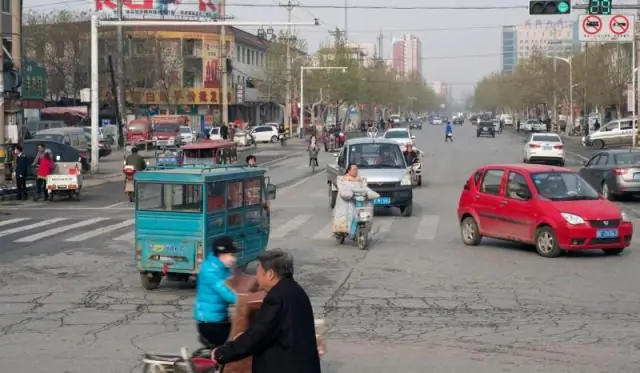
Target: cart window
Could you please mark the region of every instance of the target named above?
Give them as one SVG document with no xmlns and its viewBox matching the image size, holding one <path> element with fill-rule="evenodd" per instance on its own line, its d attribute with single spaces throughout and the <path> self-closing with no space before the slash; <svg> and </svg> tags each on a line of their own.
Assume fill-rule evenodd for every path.
<svg viewBox="0 0 640 373">
<path fill-rule="evenodd" d="M 211 183 L 207 183 L 207 212 L 212 213 L 219 212 L 224 210 L 226 206 L 225 201 L 225 194 L 226 182 L 213 182 Z"/>
<path fill-rule="evenodd" d="M 250 206 L 257 205 L 261 203 L 261 181 L 260 177 L 255 179 L 245 180 L 244 191 L 245 193 L 244 206 Z"/>
<path fill-rule="evenodd" d="M 228 182 L 227 199 L 227 209 L 231 209 L 241 207 L 243 207 L 243 201 L 244 203 L 243 194 L 243 181 L 234 181 Z"/>
<path fill-rule="evenodd" d="M 198 184 L 184 184 L 138 183 L 136 187 L 137 199 L 137 209 L 141 211 L 164 211 L 187 212 L 202 212 L 202 185 Z"/>
</svg>

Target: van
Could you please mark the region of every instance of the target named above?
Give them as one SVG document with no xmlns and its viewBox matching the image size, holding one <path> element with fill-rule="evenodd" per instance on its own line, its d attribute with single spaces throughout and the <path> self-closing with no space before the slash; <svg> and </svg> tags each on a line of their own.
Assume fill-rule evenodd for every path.
<svg viewBox="0 0 640 373">
<path fill-rule="evenodd" d="M 630 146 L 633 144 L 634 130 L 633 126 L 636 120 L 630 117 L 626 118 L 616 119 L 609 122 L 598 130 L 582 138 L 582 145 L 599 149 L 603 149 L 606 147 L 615 147 Z"/>
<path fill-rule="evenodd" d="M 82 152 L 87 152 L 90 146 L 84 131 L 81 127 L 64 127 L 62 128 L 54 128 L 38 131 L 34 137 L 35 140 L 46 140 L 59 142 L 73 147 Z"/>
</svg>

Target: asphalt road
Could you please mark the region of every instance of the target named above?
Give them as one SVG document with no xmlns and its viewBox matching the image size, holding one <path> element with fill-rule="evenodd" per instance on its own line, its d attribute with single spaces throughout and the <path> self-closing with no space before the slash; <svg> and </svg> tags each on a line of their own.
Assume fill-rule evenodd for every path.
<svg viewBox="0 0 640 373">
<path fill-rule="evenodd" d="M 529 372 L 628 372 L 637 371 L 640 324 L 637 315 L 640 298 L 637 291 L 639 256 L 633 249 L 618 258 L 584 253 L 553 259 L 540 258 L 531 248 L 490 240 L 475 248 L 461 245 L 455 210 L 462 185 L 476 167 L 488 163 L 521 161 L 523 141 L 511 132 L 493 138 L 475 138 L 475 126 L 455 127 L 455 143 L 444 144 L 444 127 L 432 125 L 417 133 L 417 146 L 428 153 L 426 164 L 426 185 L 415 191 L 414 216 L 406 219 L 396 212 L 379 214 L 374 221 L 374 237 L 370 251 L 362 252 L 350 244 L 338 245 L 328 232 L 331 217 L 323 174 L 311 175 L 280 188 L 273 209 L 271 248 L 288 248 L 295 256 L 297 277 L 310 294 L 317 315 L 326 317 L 330 330 L 324 371 L 329 373 L 446 372 L 462 373 Z M 192 316 L 193 290 L 169 283 L 152 292 L 142 291 L 131 263 L 131 242 L 115 242 L 98 237 L 75 245 L 53 248 L 64 240 L 53 243 L 51 251 L 0 264 L 0 358 L 4 366 L 22 373 L 40 373 L 45 365 L 48 373 L 78 372 L 115 373 L 140 371 L 139 358 L 142 352 L 177 352 L 181 346 L 197 347 L 196 334 Z M 297 162 L 280 167 L 289 172 Z M 0 236 L 8 228 L 0 225 Z M 274 168 L 272 178 L 281 172 Z"/>
</svg>

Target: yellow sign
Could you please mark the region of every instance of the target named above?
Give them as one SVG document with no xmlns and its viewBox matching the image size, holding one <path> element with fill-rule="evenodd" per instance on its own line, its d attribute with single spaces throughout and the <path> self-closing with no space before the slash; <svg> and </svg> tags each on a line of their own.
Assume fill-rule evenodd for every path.
<svg viewBox="0 0 640 373">
<path fill-rule="evenodd" d="M 143 90 L 127 92 L 127 101 L 131 102 L 135 105 L 216 105 L 221 104 L 220 88 L 198 88 L 190 89 L 170 88 L 159 90 Z M 235 93 L 230 89 L 228 99 L 229 104 L 235 104 Z M 112 99 L 111 94 L 108 90 L 104 90 L 102 98 L 107 100 Z"/>
<path fill-rule="evenodd" d="M 153 37 L 159 39 L 189 39 L 212 40 L 220 40 L 220 35 L 216 32 L 204 33 L 206 32 L 191 32 L 169 31 L 133 31 L 127 33 L 130 37 L 135 38 L 146 38 Z M 226 41 L 231 42 L 234 40 L 232 35 L 227 35 L 225 38 Z"/>
</svg>

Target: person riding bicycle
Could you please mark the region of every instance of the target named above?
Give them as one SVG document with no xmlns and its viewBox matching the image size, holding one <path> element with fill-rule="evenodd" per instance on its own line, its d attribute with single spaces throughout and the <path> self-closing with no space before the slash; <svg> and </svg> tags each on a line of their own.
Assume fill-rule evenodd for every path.
<svg viewBox="0 0 640 373">
<path fill-rule="evenodd" d="M 228 338 L 231 327 L 228 310 L 229 306 L 237 303 L 237 294 L 225 283 L 232 276 L 232 269 L 235 265 L 238 250 L 230 236 L 222 236 L 215 240 L 211 251 L 203 262 L 197 277 L 196 296 L 194 308 L 194 317 L 201 340 L 205 343 L 214 346 L 219 346 L 225 343 Z"/>
<path fill-rule="evenodd" d="M 453 127 L 450 121 L 447 121 L 446 127 L 445 138 L 445 142 L 451 141 L 452 143 L 453 141 Z"/>
<path fill-rule="evenodd" d="M 313 164 L 317 167 L 319 166 L 318 161 L 318 154 L 320 150 L 315 135 L 310 136 L 309 144 L 308 149 L 307 149 L 309 153 L 309 166 L 311 166 L 313 161 Z"/>
<path fill-rule="evenodd" d="M 407 144 L 404 152 L 403 151 L 403 155 L 405 158 L 407 165 L 412 165 L 416 163 L 419 163 L 419 160 L 417 151 L 413 150 L 412 144 L 408 143 L 410 144 Z"/>
</svg>

